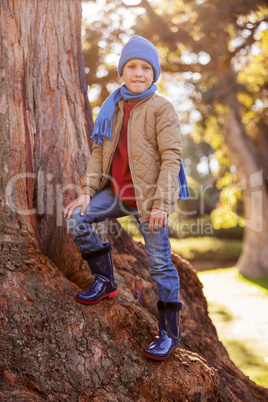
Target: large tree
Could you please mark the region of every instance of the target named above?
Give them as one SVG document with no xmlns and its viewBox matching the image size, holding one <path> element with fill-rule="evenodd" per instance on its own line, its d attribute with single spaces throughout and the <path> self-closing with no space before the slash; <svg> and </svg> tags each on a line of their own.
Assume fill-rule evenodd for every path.
<svg viewBox="0 0 268 402">
<path fill-rule="evenodd" d="M 1 360 L 0 364 L 1 382 L 0 399 L 4 401 L 135 401 L 183 401 L 187 400 L 206 401 L 265 401 L 268 397 L 267 391 L 253 383 L 238 370 L 230 360 L 226 351 L 219 341 L 214 327 L 207 314 L 207 307 L 200 282 L 191 266 L 174 255 L 173 260 L 180 274 L 182 285 L 181 297 L 185 304 L 182 316 L 183 334 L 181 347 L 164 365 L 146 359 L 142 353 L 157 331 L 157 322 L 154 316 L 157 293 L 149 278 L 147 257 L 142 246 L 133 242 L 130 236 L 123 232 L 116 220 L 109 223 L 109 237 L 114 247 L 113 255 L 120 289 L 118 297 L 89 307 L 75 303 L 74 296 L 78 289 L 77 284 L 90 285 L 89 274 L 62 223 L 63 206 L 76 194 L 90 154 L 89 137 L 92 127 L 90 108 L 88 103 L 80 38 L 81 7 L 78 0 L 47 1 L 1 0 L 0 7 L 1 97 L 0 102 L 1 211 L 0 216 L 1 240 L 1 287 L 0 292 Z"/>
<path fill-rule="evenodd" d="M 259 31 L 268 21 L 266 1 L 261 0 L 247 1 L 195 0 L 163 1 L 155 2 L 142 0 L 134 5 L 129 2 L 114 2 L 107 0 L 108 8 L 107 17 L 113 12 L 122 17 L 121 24 L 113 25 L 114 18 L 107 22 L 95 22 L 102 25 L 102 33 L 93 33 L 92 28 L 88 28 L 88 37 L 99 35 L 101 47 L 96 42 L 94 47 L 85 50 L 86 60 L 96 59 L 96 52 L 100 55 L 102 74 L 98 74 L 99 66 L 94 64 L 88 81 L 91 85 L 94 78 L 103 89 L 102 96 L 106 95 L 107 89 L 104 84 L 109 80 L 116 80 L 115 71 L 104 61 L 110 49 L 114 50 L 116 41 L 122 42 L 124 38 L 122 8 L 136 10 L 138 16 L 135 23 L 131 28 L 133 32 L 140 34 L 153 41 L 158 47 L 162 63 L 162 69 L 172 75 L 178 73 L 190 73 L 189 81 L 195 87 L 193 98 L 201 117 L 195 137 L 206 141 L 214 147 L 221 166 L 218 174 L 220 178 L 218 185 L 228 186 L 223 193 L 224 204 L 220 211 L 223 219 L 240 223 L 245 225 L 243 247 L 242 253 L 237 264 L 241 273 L 250 276 L 261 276 L 268 275 L 268 251 L 267 245 L 268 222 L 268 207 L 267 130 L 268 123 L 264 111 L 267 100 L 267 47 L 264 34 Z M 254 52 L 259 45 L 258 67 L 248 80 L 241 72 L 254 62 Z M 241 187 L 243 198 L 243 217 L 236 217 L 236 211 L 232 209 L 237 203 L 233 201 Z M 236 174 L 230 172 L 231 164 L 236 167 Z M 140 13 L 141 7 L 146 12 Z M 106 47 L 102 46 L 105 40 Z M 96 73 L 95 79 L 92 73 Z"/>
</svg>

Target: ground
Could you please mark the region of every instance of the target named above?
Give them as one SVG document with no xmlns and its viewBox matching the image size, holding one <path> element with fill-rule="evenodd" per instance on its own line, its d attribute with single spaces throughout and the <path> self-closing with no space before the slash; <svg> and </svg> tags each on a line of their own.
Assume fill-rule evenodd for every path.
<svg viewBox="0 0 268 402">
<path fill-rule="evenodd" d="M 267 335 L 268 331 L 268 290 L 253 283 L 240 276 L 236 268 L 231 268 L 200 272 L 198 275 L 204 287 L 204 293 L 208 302 L 210 315 L 216 327 L 220 339 L 228 350 L 230 356 L 240 369 L 254 381 L 263 386 L 268 387 L 268 339 Z"/>
</svg>

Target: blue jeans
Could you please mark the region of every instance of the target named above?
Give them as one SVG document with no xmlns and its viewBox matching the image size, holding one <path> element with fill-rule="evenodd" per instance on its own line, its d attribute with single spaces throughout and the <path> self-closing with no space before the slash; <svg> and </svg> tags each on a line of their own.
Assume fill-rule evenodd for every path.
<svg viewBox="0 0 268 402">
<path fill-rule="evenodd" d="M 149 226 L 149 221 L 142 223 L 139 222 L 139 217 L 137 209 L 128 205 L 115 196 L 109 187 L 96 194 L 92 199 L 83 217 L 80 214 L 82 207 L 79 207 L 74 210 L 70 219 L 65 218 L 68 230 L 72 234 L 74 242 L 79 248 L 80 253 L 95 251 L 103 247 L 103 245 L 97 234 L 92 227 L 92 224 L 103 221 L 106 219 L 113 219 L 133 214 L 137 220 L 145 241 L 145 250 L 149 257 L 149 270 L 151 277 L 157 284 L 159 299 L 164 302 L 177 302 L 179 299 L 179 292 L 180 282 L 178 273 L 171 260 L 171 248 L 168 235 L 168 225 L 157 231 L 150 231 Z"/>
</svg>

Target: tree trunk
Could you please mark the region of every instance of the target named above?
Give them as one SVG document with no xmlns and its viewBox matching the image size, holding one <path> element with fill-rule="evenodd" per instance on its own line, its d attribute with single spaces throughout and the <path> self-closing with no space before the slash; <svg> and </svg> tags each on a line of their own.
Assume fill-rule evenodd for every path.
<svg viewBox="0 0 268 402">
<path fill-rule="evenodd" d="M 67 274 L 73 272 L 74 261 L 80 256 L 64 229 L 62 207 L 77 195 L 82 176 L 85 171 L 89 155 L 89 138 L 92 127 L 90 107 L 87 96 L 87 89 L 81 45 L 81 10 L 80 1 L 29 1 L 19 0 L 15 2 L 4 0 L 1 4 L 1 123 L 2 182 L 1 195 L 2 204 L 5 208 L 0 217 L 3 229 L 2 234 L 8 233 L 8 243 L 19 244 L 30 241 L 34 246 L 49 257 Z M 9 223 L 6 227 L 6 213 L 9 217 Z M 67 257 L 64 262 L 62 255 Z"/>
<path fill-rule="evenodd" d="M 1 199 L 0 225 L 1 229 L 1 272 L 2 276 L 0 298 L 1 324 L 1 384 L 0 399 L 4 401 L 176 401 L 265 401 L 268 397 L 267 390 L 254 384 L 234 366 L 222 344 L 218 341 L 216 331 L 209 318 L 201 284 L 191 266 L 174 255 L 172 260 L 179 271 L 182 285 L 181 297 L 185 305 L 182 315 L 183 336 L 180 348 L 163 364 L 151 361 L 143 356 L 143 351 L 157 334 L 157 321 L 154 316 L 157 293 L 149 278 L 147 257 L 142 245 L 133 242 L 114 220 L 109 223 L 109 238 L 114 247 L 113 256 L 120 289 L 118 297 L 92 306 L 80 305 L 73 299 L 80 283 L 87 287 L 90 282 L 87 269 L 82 265 L 80 256 L 62 222 L 63 207 L 76 194 L 89 157 L 89 136 L 92 125 L 87 97 L 80 38 L 81 7 L 79 0 L 46 1 L 2 0 L 0 5 L 1 87 L 0 111 Z"/>
<path fill-rule="evenodd" d="M 228 130 L 225 137 L 233 159 L 236 163 L 239 180 L 238 188 L 242 188 L 245 219 L 245 226 L 242 253 L 237 264 L 242 275 L 254 277 L 263 276 L 268 276 L 268 250 L 267 246 L 268 238 L 268 195 L 266 183 L 266 172 L 262 165 L 262 158 L 258 158 L 257 152 L 253 147 L 253 145 L 245 132 L 240 113 L 240 104 L 234 95 L 230 100 L 230 111 L 227 124 Z"/>
</svg>

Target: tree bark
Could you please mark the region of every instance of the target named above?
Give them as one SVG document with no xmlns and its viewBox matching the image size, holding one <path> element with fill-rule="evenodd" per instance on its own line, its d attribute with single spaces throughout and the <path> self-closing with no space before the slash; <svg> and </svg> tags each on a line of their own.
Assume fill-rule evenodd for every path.
<svg viewBox="0 0 268 402">
<path fill-rule="evenodd" d="M 157 333 L 156 310 L 157 292 L 149 277 L 148 260 L 142 245 L 135 243 L 120 227 L 116 221 L 109 222 L 109 238 L 114 247 L 113 254 L 117 279 L 120 286 L 119 297 L 91 306 L 79 305 L 73 298 L 79 289 L 78 285 L 88 286 L 91 280 L 76 248 L 62 223 L 63 206 L 76 194 L 90 154 L 89 139 L 92 124 L 86 92 L 85 77 L 80 39 L 81 3 L 75 0 L 49 1 L 2 0 L 0 5 L 1 87 L 0 111 L 1 201 L 0 226 L 1 230 L 1 287 L 0 291 L 1 359 L 0 365 L 1 381 L 0 399 L 4 401 L 160 401 L 265 401 L 268 397 L 267 390 L 254 384 L 235 367 L 218 338 L 214 327 L 208 316 L 206 303 L 200 282 L 189 264 L 173 255 L 173 261 L 180 274 L 182 286 L 181 297 L 185 305 L 182 315 L 183 336 L 180 348 L 165 364 L 151 361 L 143 356 L 143 351 Z"/>
<path fill-rule="evenodd" d="M 253 146 L 245 131 L 240 112 L 240 104 L 234 94 L 229 100 L 230 110 L 226 126 L 228 127 L 225 137 L 232 156 L 236 164 L 239 179 L 239 183 L 237 189 L 241 188 L 243 196 L 243 200 L 245 219 L 245 226 L 242 253 L 237 264 L 239 270 L 243 275 L 253 277 L 264 276 L 268 276 L 268 250 L 267 246 L 268 238 L 268 195 L 266 183 L 266 171 L 263 167 L 263 161 L 258 152 Z"/>
<path fill-rule="evenodd" d="M 55 1 L 13 1 L 3 0 L 1 4 L 1 123 L 1 162 L 2 166 L 1 203 L 5 210 L 1 214 L 2 237 L 6 233 L 8 243 L 18 244 L 29 241 L 43 253 L 50 257 L 65 274 L 73 272 L 73 263 L 79 256 L 76 249 L 68 237 L 63 225 L 63 207 L 78 194 L 82 176 L 85 171 L 89 155 L 89 138 L 92 128 L 92 119 L 87 94 L 87 89 L 81 45 L 81 10 L 80 1 L 59 0 Z M 9 224 L 5 225 L 7 213 Z M 62 255 L 70 257 L 63 261 Z"/>
<path fill-rule="evenodd" d="M 173 255 L 172 260 L 179 273 L 182 285 L 181 298 L 184 303 L 182 314 L 182 341 L 177 351 L 164 363 L 151 361 L 143 356 L 144 350 L 157 334 L 157 324 L 155 306 L 157 299 L 157 288 L 152 285 L 148 271 L 148 258 L 142 245 L 134 242 L 115 220 L 109 223 L 109 237 L 113 244 L 113 255 L 116 279 L 119 284 L 119 297 L 90 306 L 82 305 L 73 300 L 79 287 L 69 281 L 48 258 L 33 252 L 28 254 L 27 261 L 22 256 L 20 265 L 15 266 L 11 263 L 5 267 L 3 278 L 4 288 L 1 293 L 1 358 L 0 371 L 2 376 L 0 398 L 5 401 L 125 401 L 234 401 L 267 401 L 268 390 L 254 384 L 235 367 L 223 346 L 218 340 L 216 331 L 207 313 L 207 304 L 202 291 L 202 286 L 190 264 Z M 81 280 L 87 280 L 87 271 L 80 270 Z"/>
</svg>

